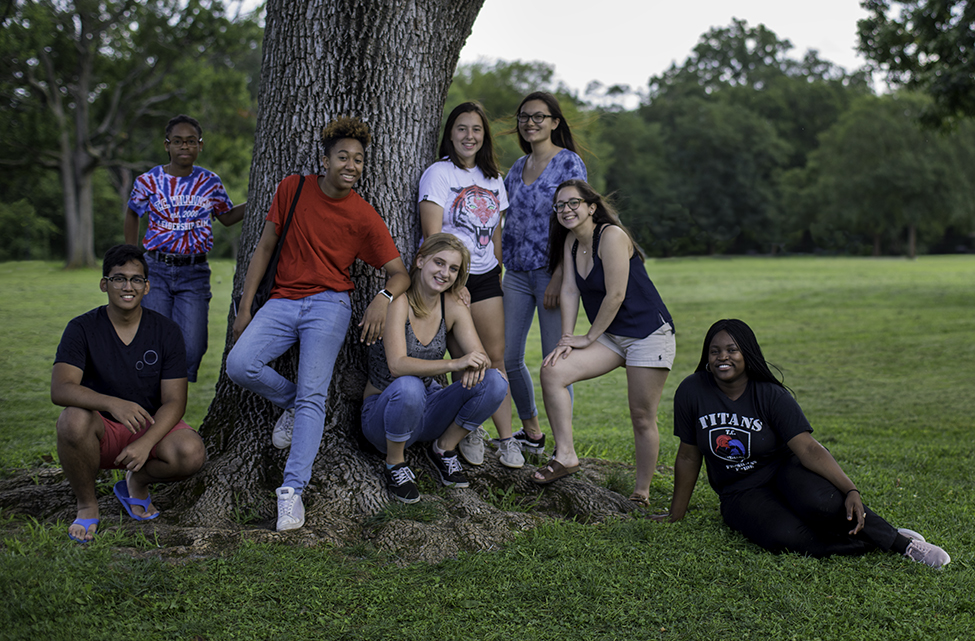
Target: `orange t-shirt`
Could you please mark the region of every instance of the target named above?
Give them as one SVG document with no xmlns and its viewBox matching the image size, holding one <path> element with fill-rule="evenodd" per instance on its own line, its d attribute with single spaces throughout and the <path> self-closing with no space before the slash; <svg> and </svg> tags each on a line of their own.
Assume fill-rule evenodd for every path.
<svg viewBox="0 0 975 641">
<path fill-rule="evenodd" d="M 332 199 L 323 193 L 317 183 L 318 175 L 308 175 L 305 180 L 281 253 L 270 298 L 301 299 L 326 290 L 337 291 L 349 291 L 355 289 L 348 270 L 357 257 L 378 269 L 398 257 L 399 253 L 384 222 L 375 209 L 354 191 L 341 200 Z M 299 175 L 291 175 L 282 180 L 277 189 L 266 220 L 274 223 L 280 237 L 299 181 Z"/>
</svg>

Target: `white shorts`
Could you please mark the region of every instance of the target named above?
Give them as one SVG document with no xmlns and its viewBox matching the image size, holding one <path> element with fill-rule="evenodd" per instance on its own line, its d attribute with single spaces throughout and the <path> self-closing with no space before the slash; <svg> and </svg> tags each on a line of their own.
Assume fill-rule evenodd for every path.
<svg viewBox="0 0 975 641">
<path fill-rule="evenodd" d="M 597 342 L 605 346 L 624 359 L 626 366 L 661 368 L 671 370 L 674 361 L 676 352 L 676 341 L 671 323 L 665 323 L 653 333 L 642 339 L 628 337 L 605 333 L 598 337 Z"/>
</svg>

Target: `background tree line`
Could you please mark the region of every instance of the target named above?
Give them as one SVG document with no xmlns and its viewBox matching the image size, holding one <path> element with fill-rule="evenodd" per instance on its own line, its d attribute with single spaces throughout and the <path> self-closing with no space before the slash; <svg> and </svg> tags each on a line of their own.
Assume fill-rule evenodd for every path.
<svg viewBox="0 0 975 641">
<path fill-rule="evenodd" d="M 502 165 L 507 169 L 521 153 L 514 132 L 514 111 L 523 96 L 539 88 L 556 92 L 579 141 L 595 188 L 616 193 L 623 217 L 649 254 L 657 256 L 728 253 L 831 252 L 874 255 L 969 251 L 975 241 L 975 125 L 963 118 L 972 88 L 957 80 L 966 70 L 955 63 L 952 85 L 926 67 L 893 68 L 889 56 L 914 29 L 915 50 L 922 48 L 924 32 L 907 13 L 914 1 L 894 20 L 889 3 L 867 2 L 874 16 L 860 24 L 862 49 L 881 64 L 899 88 L 879 96 L 873 91 L 869 69 L 846 71 L 811 51 L 794 58 L 791 43 L 762 26 L 739 21 L 706 32 L 685 61 L 651 78 L 637 109 L 620 106 L 631 88 L 591 85 L 583 95 L 554 82 L 554 67 L 544 62 L 502 61 L 460 65 L 455 74 L 444 113 L 464 100 L 481 100 L 491 117 Z M 193 114 L 204 125 L 205 148 L 199 162 L 220 174 L 236 202 L 245 199 L 255 130 L 262 27 L 259 15 L 233 13 L 234 3 L 168 0 L 103 2 L 38 0 L 7 3 L 0 35 L 0 164 L 1 260 L 60 257 L 79 265 L 122 239 L 122 213 L 134 175 L 164 161 L 162 125 L 175 113 Z M 946 61 L 943 32 L 961 39 L 970 10 L 961 2 L 941 28 L 927 27 Z M 215 254 L 232 257 L 239 229 L 216 227 Z M 82 249 L 86 198 L 89 202 L 92 254 Z"/>
</svg>

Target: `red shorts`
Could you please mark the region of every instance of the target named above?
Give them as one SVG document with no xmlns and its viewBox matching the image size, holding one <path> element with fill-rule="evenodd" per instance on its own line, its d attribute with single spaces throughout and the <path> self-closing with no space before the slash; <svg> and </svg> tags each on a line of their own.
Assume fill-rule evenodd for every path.
<svg viewBox="0 0 975 641">
<path fill-rule="evenodd" d="M 106 418 L 99 413 L 105 426 L 105 431 L 100 443 L 100 469 L 125 469 L 115 464 L 116 459 L 123 449 L 143 435 L 149 428 L 145 428 L 134 434 L 124 425 Z M 168 436 L 181 429 L 194 429 L 181 419 L 165 436 Z M 150 452 L 149 459 L 156 459 L 156 444 Z"/>
</svg>

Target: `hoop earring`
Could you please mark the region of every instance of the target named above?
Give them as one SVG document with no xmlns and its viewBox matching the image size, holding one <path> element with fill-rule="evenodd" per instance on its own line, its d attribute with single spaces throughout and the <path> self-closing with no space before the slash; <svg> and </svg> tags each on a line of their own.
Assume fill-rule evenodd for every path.
<svg viewBox="0 0 975 641">
<path fill-rule="evenodd" d="M 706 363 L 705 367 L 706 371 L 710 373 L 709 364 L 710 363 Z"/>
</svg>

